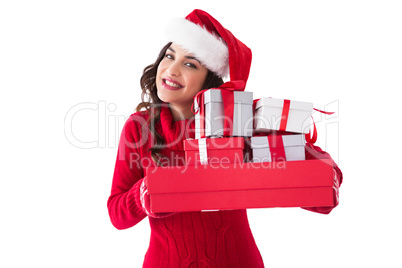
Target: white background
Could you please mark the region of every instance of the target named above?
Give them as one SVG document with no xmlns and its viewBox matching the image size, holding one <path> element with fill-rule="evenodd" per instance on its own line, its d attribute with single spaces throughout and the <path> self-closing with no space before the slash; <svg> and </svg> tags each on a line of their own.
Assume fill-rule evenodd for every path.
<svg viewBox="0 0 402 268">
<path fill-rule="evenodd" d="M 183 17 L 197 7 L 208 11 L 253 50 L 253 63 L 247 89 L 254 92 L 254 98 L 266 96 L 313 102 L 316 108 L 336 111 L 337 115 L 326 118 L 315 115 L 319 131 L 318 144 L 332 154 L 344 173 L 340 205 L 329 215 L 321 215 L 295 208 L 249 210 L 250 224 L 266 267 L 401 267 L 401 227 L 400 122 L 400 99 L 396 95 L 402 88 L 402 19 L 400 1 L 263 1 L 253 4 L 249 1 L 202 1 L 195 5 L 188 1 L 151 1 L 139 4 L 134 1 L 1 1 L 0 8 L 1 182 L 0 189 L 1 218 L 0 225 L 0 267 L 140 267 L 149 242 L 149 227 L 147 219 L 129 230 L 118 231 L 110 224 L 106 206 L 110 190 L 119 134 L 124 121 L 133 111 L 140 99 L 139 79 L 143 68 L 152 62 L 165 42 L 164 35 L 165 22 L 175 17 Z"/>
</svg>

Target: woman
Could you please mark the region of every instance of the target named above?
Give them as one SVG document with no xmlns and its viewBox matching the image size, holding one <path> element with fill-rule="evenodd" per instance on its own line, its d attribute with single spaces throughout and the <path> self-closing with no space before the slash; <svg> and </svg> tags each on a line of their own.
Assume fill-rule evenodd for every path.
<svg viewBox="0 0 402 268">
<path fill-rule="evenodd" d="M 264 267 L 262 259 L 251 232 L 245 210 L 239 210 L 208 212 L 191 212 L 166 214 L 155 214 L 149 211 L 149 198 L 146 187 L 146 166 L 184 165 L 182 141 L 187 138 L 194 138 L 194 124 L 191 108 L 194 97 L 199 90 L 220 86 L 223 82 L 222 77 L 230 73 L 231 80 L 247 80 L 251 63 L 251 50 L 238 40 L 205 11 L 195 10 L 187 16 L 185 21 L 174 22 L 168 26 L 171 36 L 168 44 L 163 48 L 154 64 L 145 68 L 141 81 L 143 91 L 141 104 L 137 106 L 137 111 L 127 121 L 122 132 L 114 174 L 111 194 L 108 201 L 108 207 L 111 220 L 114 226 L 119 229 L 131 228 L 148 215 L 151 228 L 150 244 L 144 260 L 143 267 Z M 325 213 L 332 208 L 324 208 Z M 143 107 L 147 111 L 138 111 Z M 144 101 L 147 96 L 150 102 Z"/>
</svg>

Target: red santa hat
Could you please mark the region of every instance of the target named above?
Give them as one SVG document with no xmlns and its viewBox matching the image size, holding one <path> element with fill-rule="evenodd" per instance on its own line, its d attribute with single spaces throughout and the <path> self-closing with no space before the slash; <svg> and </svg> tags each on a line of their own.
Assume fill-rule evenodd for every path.
<svg viewBox="0 0 402 268">
<path fill-rule="evenodd" d="M 225 77 L 230 74 L 230 80 L 240 80 L 247 81 L 250 69 L 252 56 L 251 50 L 239 40 L 228 30 L 223 27 L 219 22 L 206 12 L 195 8 L 185 19 L 176 19 L 171 21 L 167 26 L 167 34 L 169 41 L 173 42 L 181 46 L 196 57 L 204 66 L 221 77 Z"/>
</svg>

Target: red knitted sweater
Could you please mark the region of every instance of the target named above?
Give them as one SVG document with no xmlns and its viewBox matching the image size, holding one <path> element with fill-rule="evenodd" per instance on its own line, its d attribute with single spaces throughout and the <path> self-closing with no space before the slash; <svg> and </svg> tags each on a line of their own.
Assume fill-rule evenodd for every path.
<svg viewBox="0 0 402 268">
<path fill-rule="evenodd" d="M 264 267 L 262 259 L 251 232 L 247 217 L 246 210 L 231 210 L 233 211 L 195 212 L 178 213 L 165 218 L 149 218 L 151 230 L 150 244 L 142 267 Z M 142 209 L 139 194 L 139 190 L 146 167 L 153 166 L 149 149 L 152 145 L 150 132 L 147 126 L 147 115 L 143 112 L 133 113 L 127 121 L 123 129 L 120 141 L 113 179 L 111 194 L 108 200 L 108 209 L 112 224 L 118 229 L 125 229 L 134 226 L 146 216 Z M 160 123 L 156 124 L 156 130 L 162 135 L 168 147 L 161 152 L 169 159 L 171 165 L 184 165 L 184 152 L 182 146 L 182 141 L 187 138 L 194 138 L 194 120 L 185 120 L 173 122 L 172 116 L 168 107 L 162 107 Z M 333 208 L 310 208 L 310 210 L 327 214 Z M 317 154 L 327 157 L 326 153 L 318 149 Z M 341 180 L 340 169 L 338 174 L 338 187 Z"/>
</svg>

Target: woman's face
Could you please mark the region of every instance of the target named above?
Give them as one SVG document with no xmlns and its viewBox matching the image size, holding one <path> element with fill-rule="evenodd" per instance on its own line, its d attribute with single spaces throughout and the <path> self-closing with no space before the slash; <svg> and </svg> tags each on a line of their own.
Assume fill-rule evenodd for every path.
<svg viewBox="0 0 402 268">
<path fill-rule="evenodd" d="M 193 102 L 193 97 L 201 90 L 207 75 L 208 71 L 194 56 L 195 55 L 189 53 L 178 45 L 172 44 L 167 50 L 164 57 L 158 66 L 156 78 L 157 94 L 160 99 L 164 102 L 169 103 L 180 109 L 190 109 Z"/>
</svg>

